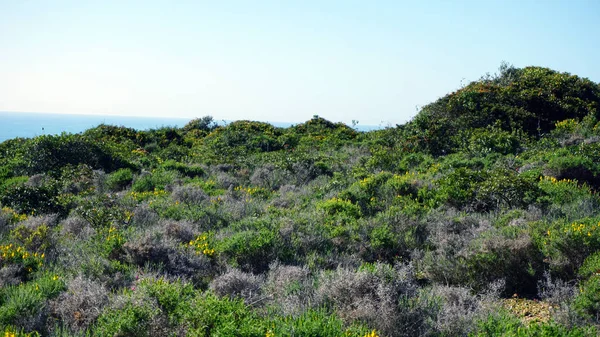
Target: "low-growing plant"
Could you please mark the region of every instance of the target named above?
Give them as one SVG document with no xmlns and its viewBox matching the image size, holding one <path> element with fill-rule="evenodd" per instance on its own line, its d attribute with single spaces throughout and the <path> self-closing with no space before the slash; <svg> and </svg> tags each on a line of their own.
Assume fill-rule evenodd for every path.
<svg viewBox="0 0 600 337">
<path fill-rule="evenodd" d="M 102 284 L 79 275 L 68 282 L 66 291 L 62 293 L 50 303 L 53 315 L 58 318 L 63 326 L 73 332 L 84 331 L 92 326 L 107 304 L 109 300 L 109 291 Z"/>
</svg>

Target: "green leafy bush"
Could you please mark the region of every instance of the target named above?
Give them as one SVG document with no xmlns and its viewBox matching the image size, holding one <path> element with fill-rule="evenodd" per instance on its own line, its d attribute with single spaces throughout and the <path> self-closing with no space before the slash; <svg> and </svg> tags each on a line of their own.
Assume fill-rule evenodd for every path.
<svg viewBox="0 0 600 337">
<path fill-rule="evenodd" d="M 126 169 L 120 169 L 116 171 L 109 175 L 106 181 L 107 186 L 110 190 L 114 191 L 118 191 L 123 189 L 127 187 L 131 183 L 133 179 L 133 173 L 130 169 L 124 168 Z"/>
</svg>

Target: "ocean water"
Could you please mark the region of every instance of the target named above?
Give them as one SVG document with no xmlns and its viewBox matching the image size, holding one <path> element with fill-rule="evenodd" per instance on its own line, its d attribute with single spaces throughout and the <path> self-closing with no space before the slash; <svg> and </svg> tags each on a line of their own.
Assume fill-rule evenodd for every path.
<svg viewBox="0 0 600 337">
<path fill-rule="evenodd" d="M 144 130 L 166 126 L 173 126 L 182 127 L 191 120 L 188 118 L 165 118 L 143 117 L 119 116 L 81 115 L 58 114 L 36 113 L 6 112 L 0 112 L 0 142 L 17 137 L 29 138 L 41 135 L 55 135 L 63 132 L 72 133 L 79 133 L 102 124 L 130 127 L 139 130 Z"/>
<path fill-rule="evenodd" d="M 42 113 L 0 112 L 0 142 L 17 137 L 30 138 L 42 135 L 57 135 L 63 132 L 72 133 L 79 133 L 102 124 L 130 127 L 139 130 L 155 129 L 165 126 L 178 127 L 182 127 L 189 122 L 192 118 L 172 118 L 150 117 L 116 116 L 58 114 Z M 372 126 L 359 126 L 356 127 L 360 131 L 368 131 L 380 128 Z M 271 123 L 278 127 L 290 127 L 293 123 Z M 215 119 L 215 123 L 226 124 L 231 121 L 220 121 Z"/>
</svg>

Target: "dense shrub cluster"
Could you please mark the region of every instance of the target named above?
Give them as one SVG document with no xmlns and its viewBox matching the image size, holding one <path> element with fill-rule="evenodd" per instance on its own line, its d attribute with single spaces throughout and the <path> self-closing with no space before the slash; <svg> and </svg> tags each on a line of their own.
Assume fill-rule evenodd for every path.
<svg viewBox="0 0 600 337">
<path fill-rule="evenodd" d="M 406 125 L 364 133 L 317 116 L 302 124 L 283 129 L 261 122 L 239 121 L 219 126 L 209 117 L 192 120 L 183 128 L 166 127 L 144 131 L 102 124 L 81 134 L 7 140 L 0 145 L 0 333 L 10 336 L 292 336 L 596 336 L 600 325 L 600 148 L 600 85 L 585 79 L 539 67 L 515 68 L 503 65 L 499 74 L 477 80 L 429 105 Z"/>
</svg>

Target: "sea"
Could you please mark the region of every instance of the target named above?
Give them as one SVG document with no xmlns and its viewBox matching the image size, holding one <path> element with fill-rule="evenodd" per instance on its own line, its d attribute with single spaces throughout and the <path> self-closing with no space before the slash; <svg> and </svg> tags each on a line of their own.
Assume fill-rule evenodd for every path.
<svg viewBox="0 0 600 337">
<path fill-rule="evenodd" d="M 57 135 L 64 132 L 69 133 L 79 133 L 102 124 L 128 127 L 138 130 L 146 130 L 159 128 L 167 126 L 172 127 L 182 127 L 189 122 L 192 118 L 141 117 L 135 116 L 99 115 L 67 114 L 38 113 L 28 112 L 0 112 L 0 142 L 18 137 L 27 138 L 31 138 L 42 135 Z M 376 126 L 358 125 L 355 127 L 359 131 L 369 131 L 381 128 Z M 293 123 L 273 122 L 273 125 L 279 127 L 288 127 L 294 125 Z M 220 120 L 215 119 L 215 122 L 222 125 L 230 123 L 232 121 Z"/>
</svg>

